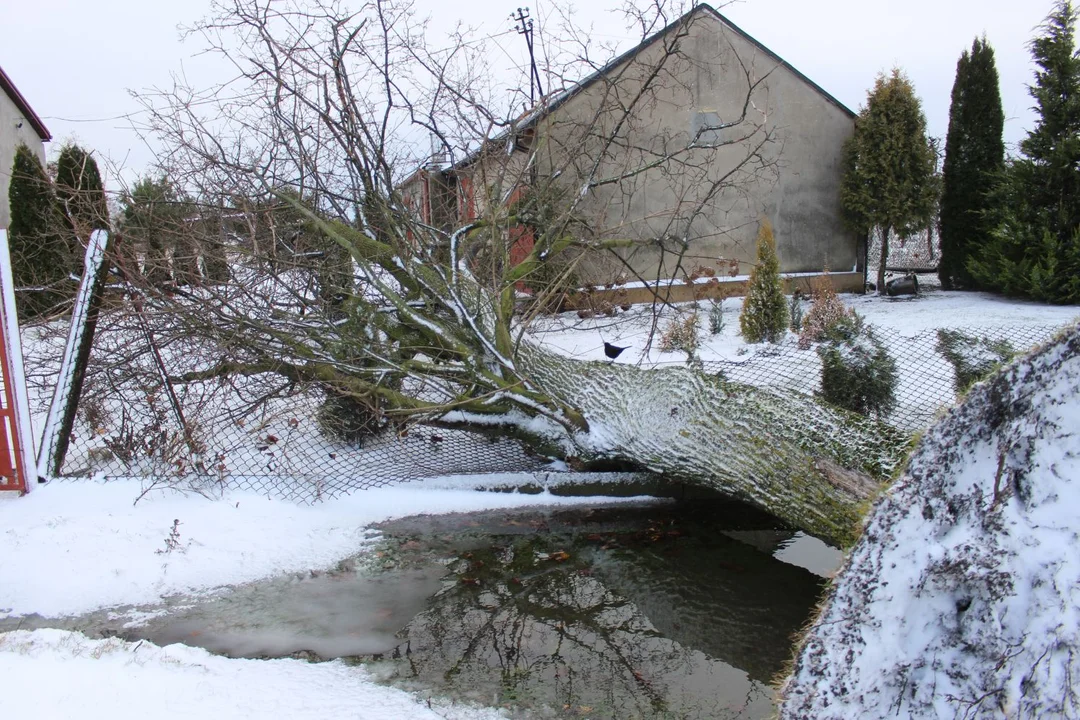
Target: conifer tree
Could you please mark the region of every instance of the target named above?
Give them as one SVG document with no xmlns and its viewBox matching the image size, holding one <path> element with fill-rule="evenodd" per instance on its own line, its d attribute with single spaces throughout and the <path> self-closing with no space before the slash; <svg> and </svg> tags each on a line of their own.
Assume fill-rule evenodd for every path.
<svg viewBox="0 0 1080 720">
<path fill-rule="evenodd" d="M 739 320 L 741 333 L 747 342 L 754 343 L 765 341 L 773 343 L 779 342 L 785 335 L 789 319 L 787 303 L 783 291 L 779 270 L 779 265 L 771 223 L 766 219 L 761 223 L 757 239 L 757 261 L 748 280 L 745 300 Z"/>
<path fill-rule="evenodd" d="M 939 180 L 935 173 L 935 153 L 926 133 L 926 121 L 919 101 L 909 80 L 899 69 L 894 69 L 889 76 L 879 75 L 864 107 L 856 120 L 855 132 L 845 145 L 843 157 L 844 172 L 841 187 L 841 205 L 846 223 L 856 232 L 867 233 L 875 229 L 883 237 L 877 279 L 878 291 L 883 294 L 890 235 L 894 232 L 907 235 L 926 227 L 936 210 Z"/>
<path fill-rule="evenodd" d="M 1021 156 L 1008 163 L 1005 178 L 992 204 L 996 226 L 992 242 L 976 257 L 971 258 L 968 267 L 978 282 L 989 289 L 1059 303 L 1080 303 L 1080 58 L 1074 46 L 1078 13 L 1069 0 L 1058 0 L 1030 47 L 1037 70 L 1029 92 L 1035 101 L 1036 124 L 1020 145 Z"/>
<path fill-rule="evenodd" d="M 183 203 L 172 183 L 166 178 L 143 177 L 120 199 L 123 210 L 123 228 L 125 240 L 142 249 L 144 255 L 143 272 L 149 282 L 161 289 L 172 283 L 172 270 L 169 257 L 171 251 L 175 250 L 185 211 Z M 191 268 L 181 268 L 179 273 L 183 276 Z"/>
<path fill-rule="evenodd" d="M 975 38 L 970 51 L 964 50 L 958 62 L 952 95 L 943 169 L 939 230 L 941 254 L 937 271 L 944 289 L 971 289 L 975 282 L 967 266 L 968 258 L 989 242 L 993 224 L 988 215 L 991 188 L 999 179 L 1004 166 L 1003 113 L 993 49 L 984 38 Z"/>
<path fill-rule="evenodd" d="M 28 319 L 42 315 L 69 294 L 68 270 L 72 263 L 61 225 L 59 210 L 52 186 L 36 155 L 25 145 L 19 145 L 15 153 L 8 196 L 11 216 L 8 237 L 15 288 L 24 289 L 17 294 L 17 310 L 21 318 Z"/>
<path fill-rule="evenodd" d="M 57 162 L 56 193 L 78 236 L 84 240 L 92 229 L 109 229 L 109 216 L 103 183 L 97 164 L 92 155 L 77 145 L 69 144 L 62 148 Z"/>
</svg>

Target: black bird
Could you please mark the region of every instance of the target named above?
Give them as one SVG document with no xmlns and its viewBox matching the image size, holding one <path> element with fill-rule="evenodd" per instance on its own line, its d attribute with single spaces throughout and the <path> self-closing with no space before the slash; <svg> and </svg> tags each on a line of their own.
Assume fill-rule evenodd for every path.
<svg viewBox="0 0 1080 720">
<path fill-rule="evenodd" d="M 604 350 L 606 357 L 613 360 L 619 356 L 624 350 L 628 349 L 629 346 L 623 347 L 616 346 L 606 341 L 604 343 Z"/>
</svg>

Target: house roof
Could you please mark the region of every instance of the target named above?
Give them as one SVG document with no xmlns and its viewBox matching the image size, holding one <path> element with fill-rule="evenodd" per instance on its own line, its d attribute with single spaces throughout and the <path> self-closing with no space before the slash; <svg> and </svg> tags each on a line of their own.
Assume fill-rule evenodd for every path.
<svg viewBox="0 0 1080 720">
<path fill-rule="evenodd" d="M 25 120 L 29 122 L 42 141 L 48 141 L 52 139 L 51 135 L 42 121 L 19 91 L 7 74 L 0 67 L 0 87 L 24 115 Z"/>
<path fill-rule="evenodd" d="M 854 118 L 857 114 L 789 63 L 748 33 L 743 30 L 710 5 L 700 3 L 656 33 L 647 37 L 635 46 L 610 61 L 600 68 L 568 88 L 556 91 L 543 98 L 530 109 L 524 112 L 512 125 L 467 154 L 453 165 L 456 169 L 467 166 L 480 157 L 488 146 L 506 143 L 509 135 L 530 127 L 591 86 L 620 65 L 629 60 L 656 41 L 686 23 L 696 13 L 707 13 L 770 57 L 797 77 L 850 117 Z"/>
<path fill-rule="evenodd" d="M 709 14 L 772 58 L 848 115 L 854 118 L 857 114 L 751 35 L 747 33 L 710 5 L 703 3 L 697 5 L 656 33 L 647 37 L 637 45 L 612 60 L 568 89 L 558 92 L 533 110 L 518 127 L 528 127 L 601 79 L 612 70 L 632 58 L 648 46 L 674 30 L 686 24 L 693 15 L 703 12 Z"/>
</svg>

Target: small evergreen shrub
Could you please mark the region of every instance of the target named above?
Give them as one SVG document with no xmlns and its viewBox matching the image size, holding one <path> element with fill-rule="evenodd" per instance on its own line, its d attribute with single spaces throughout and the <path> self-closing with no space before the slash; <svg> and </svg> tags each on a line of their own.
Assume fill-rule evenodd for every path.
<svg viewBox="0 0 1080 720">
<path fill-rule="evenodd" d="M 803 295 L 801 289 L 797 288 L 792 293 L 789 303 L 789 316 L 790 318 L 789 329 L 796 333 L 800 333 L 802 329 L 804 314 L 802 305 Z"/>
<path fill-rule="evenodd" d="M 806 349 L 813 343 L 824 340 L 829 330 L 838 323 L 850 317 L 851 313 L 843 304 L 837 295 L 828 276 L 829 271 L 825 270 L 822 276 L 812 281 L 811 307 L 804 318 L 798 344 L 799 348 Z"/>
<path fill-rule="evenodd" d="M 1018 354 L 1007 340 L 994 341 L 985 337 L 979 338 L 971 336 L 957 330 L 939 329 L 936 348 L 953 366 L 955 373 L 955 388 L 958 393 L 964 393 L 974 384 L 984 379 L 1002 365 L 1013 359 Z"/>
<path fill-rule="evenodd" d="M 895 406 L 895 389 L 898 381 L 895 361 L 869 325 L 856 313 L 852 312 L 832 325 L 826 334 L 825 341 L 816 349 L 822 361 L 821 397 L 828 402 L 863 415 L 873 415 L 879 418 L 887 416 Z"/>
<path fill-rule="evenodd" d="M 772 228 L 768 220 L 762 220 L 757 239 L 757 261 L 748 279 L 746 296 L 740 318 L 740 332 L 748 343 L 770 342 L 777 343 L 785 336 L 788 323 L 788 310 L 783 291 Z"/>
<path fill-rule="evenodd" d="M 722 332 L 724 325 L 724 319 L 723 298 L 712 299 L 712 301 L 708 316 L 709 322 L 709 330 L 711 335 L 717 335 Z"/>
<path fill-rule="evenodd" d="M 698 331 L 699 327 L 699 317 L 697 312 L 693 312 L 684 316 L 672 318 L 662 333 L 659 347 L 662 352 L 682 351 L 692 356 L 696 351 L 699 345 Z"/>
</svg>

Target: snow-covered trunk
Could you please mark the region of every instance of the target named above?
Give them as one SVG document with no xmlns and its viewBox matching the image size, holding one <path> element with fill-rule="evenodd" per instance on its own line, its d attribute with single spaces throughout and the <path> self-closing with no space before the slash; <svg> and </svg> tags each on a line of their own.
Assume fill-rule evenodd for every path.
<svg viewBox="0 0 1080 720">
<path fill-rule="evenodd" d="M 731 383 L 686 367 L 647 371 L 632 366 L 576 361 L 530 348 L 519 353 L 523 374 L 560 402 L 579 411 L 590 428 L 569 438 L 571 454 L 583 463 L 619 461 L 658 473 L 671 480 L 706 486 L 758 506 L 799 529 L 844 547 L 857 537 L 857 527 L 870 498 L 900 464 L 908 446 L 908 437 L 889 426 L 828 406 L 805 394 Z"/>
</svg>

